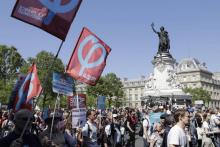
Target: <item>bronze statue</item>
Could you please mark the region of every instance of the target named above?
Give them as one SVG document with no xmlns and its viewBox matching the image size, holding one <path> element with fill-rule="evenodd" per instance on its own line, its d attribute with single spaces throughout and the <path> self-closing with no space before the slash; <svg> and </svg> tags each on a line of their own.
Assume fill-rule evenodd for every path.
<svg viewBox="0 0 220 147">
<path fill-rule="evenodd" d="M 160 32 L 157 32 L 154 28 L 154 23 L 152 23 L 151 26 L 153 30 L 157 35 L 158 33 L 159 41 L 158 53 L 162 53 L 166 52 L 164 53 L 169 53 L 170 45 L 170 41 L 168 36 L 168 32 L 165 30 L 163 26 L 160 28 Z"/>
</svg>

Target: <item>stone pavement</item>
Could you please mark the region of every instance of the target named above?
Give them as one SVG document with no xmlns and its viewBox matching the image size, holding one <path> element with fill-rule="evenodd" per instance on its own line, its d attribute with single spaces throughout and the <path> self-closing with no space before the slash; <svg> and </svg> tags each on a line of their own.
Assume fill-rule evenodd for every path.
<svg viewBox="0 0 220 147">
<path fill-rule="evenodd" d="M 139 129 L 140 129 L 140 125 L 139 123 L 136 129 L 135 143 L 135 147 L 143 147 L 143 138 L 138 135 Z"/>
</svg>

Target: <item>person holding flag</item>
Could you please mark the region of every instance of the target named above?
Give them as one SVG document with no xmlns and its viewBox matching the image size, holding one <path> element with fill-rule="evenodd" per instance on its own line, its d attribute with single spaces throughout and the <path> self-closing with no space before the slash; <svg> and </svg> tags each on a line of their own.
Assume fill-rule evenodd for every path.
<svg viewBox="0 0 220 147">
<path fill-rule="evenodd" d="M 28 119 L 33 117 L 33 115 L 31 111 L 27 109 L 21 109 L 15 113 L 14 118 L 15 128 L 13 132 L 9 133 L 10 134 L 0 139 L 0 146 L 3 147 L 21 147 L 25 146 L 32 147 L 42 147 L 42 146 L 38 137 L 30 132 L 30 129 L 32 121 L 30 121 L 28 122 L 26 129 L 24 124 L 26 123 Z M 24 134 L 22 137 L 20 137 L 23 132 L 24 128 L 25 129 Z"/>
</svg>

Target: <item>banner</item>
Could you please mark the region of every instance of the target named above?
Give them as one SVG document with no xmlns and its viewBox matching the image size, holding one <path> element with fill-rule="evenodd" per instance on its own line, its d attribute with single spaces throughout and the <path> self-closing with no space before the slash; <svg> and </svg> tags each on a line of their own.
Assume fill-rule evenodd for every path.
<svg viewBox="0 0 220 147">
<path fill-rule="evenodd" d="M 72 128 L 81 128 L 85 126 L 86 122 L 86 109 L 72 109 Z"/>
<path fill-rule="evenodd" d="M 35 26 L 59 38 L 62 40 L 65 40 L 67 34 L 73 20 L 79 8 L 82 1 L 83 0 L 17 0 L 17 1 L 12 12 L 12 17 L 16 18 L 20 20 Z"/>
<path fill-rule="evenodd" d="M 52 83 L 53 85 L 52 90 L 53 88 L 53 92 L 69 96 L 73 96 L 73 85 L 74 81 L 73 81 L 72 77 L 71 77 L 67 74 L 62 74 L 54 72 L 53 73 L 53 79 Z"/>
<path fill-rule="evenodd" d="M 84 94 L 78 94 L 78 98 L 79 108 L 86 108 L 86 95 Z M 73 95 L 75 96 L 69 96 L 68 99 L 70 108 L 74 109 L 77 108 L 77 95 Z"/>
<path fill-rule="evenodd" d="M 104 110 L 106 108 L 106 104 L 105 103 L 106 97 L 104 96 L 99 96 L 98 99 L 97 103 L 98 109 Z"/>
<path fill-rule="evenodd" d="M 86 28 L 83 28 L 83 29 L 80 36 L 72 55 L 69 62 L 67 69 L 67 73 L 69 74 L 76 79 L 87 84 L 91 85 L 95 85 L 99 78 L 106 64 L 106 61 L 107 57 L 111 50 L 109 46 L 108 46 L 93 33 Z"/>
</svg>

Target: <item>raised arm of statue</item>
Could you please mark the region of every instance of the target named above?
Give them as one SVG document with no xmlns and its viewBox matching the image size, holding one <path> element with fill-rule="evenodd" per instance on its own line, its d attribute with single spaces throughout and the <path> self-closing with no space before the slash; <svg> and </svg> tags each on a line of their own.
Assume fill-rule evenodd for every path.
<svg viewBox="0 0 220 147">
<path fill-rule="evenodd" d="M 159 33 L 154 29 L 154 23 L 152 23 L 151 26 L 153 31 L 157 34 Z"/>
</svg>

